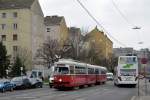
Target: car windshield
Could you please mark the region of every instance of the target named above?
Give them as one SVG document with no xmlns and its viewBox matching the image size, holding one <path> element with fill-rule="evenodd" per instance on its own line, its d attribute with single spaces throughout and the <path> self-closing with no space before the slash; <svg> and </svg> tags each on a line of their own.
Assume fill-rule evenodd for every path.
<svg viewBox="0 0 150 100">
<path fill-rule="evenodd" d="M 68 67 L 56 67 L 55 70 L 55 74 L 69 74 L 69 70 Z"/>
<path fill-rule="evenodd" d="M 107 77 L 112 77 L 114 75 L 111 74 L 107 74 Z"/>
<path fill-rule="evenodd" d="M 0 80 L 0 84 L 5 84 L 3 83 L 9 80 Z"/>
</svg>

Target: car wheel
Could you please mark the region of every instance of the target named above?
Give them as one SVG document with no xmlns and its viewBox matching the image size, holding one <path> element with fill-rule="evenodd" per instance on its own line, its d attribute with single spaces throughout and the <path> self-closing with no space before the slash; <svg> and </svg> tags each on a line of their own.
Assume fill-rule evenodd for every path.
<svg viewBox="0 0 150 100">
<path fill-rule="evenodd" d="M 2 93 L 6 92 L 5 91 L 4 87 L 3 89 L 2 87 Z"/>
<path fill-rule="evenodd" d="M 51 88 L 54 86 L 50 85 L 48 86 Z"/>
<path fill-rule="evenodd" d="M 43 85 L 41 83 L 40 88 L 43 88 Z"/>
<path fill-rule="evenodd" d="M 11 86 L 10 91 L 13 91 L 13 87 L 12 88 Z"/>
<path fill-rule="evenodd" d="M 35 84 L 35 88 L 39 88 L 41 86 L 38 84 L 39 83 Z"/>
</svg>

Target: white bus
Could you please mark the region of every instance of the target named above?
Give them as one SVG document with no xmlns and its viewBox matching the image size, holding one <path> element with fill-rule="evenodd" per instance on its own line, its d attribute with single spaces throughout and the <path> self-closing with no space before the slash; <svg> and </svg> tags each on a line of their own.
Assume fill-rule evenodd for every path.
<svg viewBox="0 0 150 100">
<path fill-rule="evenodd" d="M 116 74 L 114 80 L 114 85 L 118 85 L 116 86 L 123 85 L 127 85 L 131 86 L 136 87 L 136 85 L 138 82 L 138 61 L 137 56 L 120 56 L 118 59 L 118 65 L 115 70 L 116 73 L 114 74 Z"/>
</svg>

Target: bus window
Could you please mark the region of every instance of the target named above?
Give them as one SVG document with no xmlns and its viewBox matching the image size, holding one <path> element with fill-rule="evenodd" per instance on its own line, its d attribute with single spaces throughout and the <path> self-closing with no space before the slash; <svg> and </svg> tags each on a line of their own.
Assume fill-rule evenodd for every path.
<svg viewBox="0 0 150 100">
<path fill-rule="evenodd" d="M 120 57 L 119 64 L 132 64 L 137 62 L 137 61 L 136 57 L 127 57 L 129 58 L 125 57 Z"/>
<path fill-rule="evenodd" d="M 120 74 L 123 76 L 135 76 L 136 74 L 136 69 L 120 69 Z"/>
</svg>

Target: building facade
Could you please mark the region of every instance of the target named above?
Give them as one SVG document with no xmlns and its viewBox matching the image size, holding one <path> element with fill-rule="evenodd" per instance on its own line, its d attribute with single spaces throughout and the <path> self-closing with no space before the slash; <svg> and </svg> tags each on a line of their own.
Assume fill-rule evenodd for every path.
<svg viewBox="0 0 150 100">
<path fill-rule="evenodd" d="M 94 48 L 96 53 L 100 56 L 98 57 L 102 57 L 108 59 L 111 57 L 112 53 L 113 44 L 111 40 L 103 33 L 105 32 L 101 32 L 96 26 L 94 29 L 85 36 L 85 42 L 83 47 L 86 49 Z"/>
<path fill-rule="evenodd" d="M 58 41 L 62 47 L 68 40 L 69 38 L 68 30 L 65 20 L 65 18 L 61 16 L 46 16 L 44 19 L 45 29 L 46 39 L 53 39 L 58 40 Z"/>
<path fill-rule="evenodd" d="M 34 64 L 34 57 L 36 53 L 36 51 L 43 42 L 44 38 L 44 34 L 43 36 L 44 30 L 44 26 L 43 22 L 44 16 L 39 3 L 38 0 L 0 0 L 0 34 L 1 40 L 4 44 L 6 47 L 9 56 L 10 54 L 13 62 L 16 55 L 16 54 L 21 53 L 25 53 L 21 55 L 26 55 L 27 58 L 25 58 L 26 60 L 26 64 L 27 70 L 31 70 Z"/>
<path fill-rule="evenodd" d="M 68 28 L 69 34 L 69 41 L 71 42 L 71 46 L 72 44 L 75 50 L 74 53 L 75 51 L 75 56 L 78 57 L 79 56 L 79 52 L 80 46 L 79 45 L 81 40 L 81 36 L 82 37 L 80 28 L 73 27 L 69 27 L 71 28 Z"/>
<path fill-rule="evenodd" d="M 134 49 L 130 47 L 125 47 L 127 48 L 113 48 L 113 53 L 115 57 L 123 56 L 127 56 L 126 55 L 135 53 L 135 50 Z"/>
</svg>

